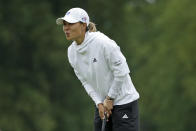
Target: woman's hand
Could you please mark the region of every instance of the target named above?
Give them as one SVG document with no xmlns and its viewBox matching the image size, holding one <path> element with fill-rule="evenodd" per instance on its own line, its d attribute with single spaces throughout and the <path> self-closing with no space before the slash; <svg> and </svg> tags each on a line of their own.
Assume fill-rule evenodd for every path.
<svg viewBox="0 0 196 131">
<path fill-rule="evenodd" d="M 112 114 L 113 104 L 113 100 L 110 100 L 106 98 L 104 101 L 104 104 L 103 104 L 105 108 L 107 113 L 107 117 L 108 117 Z"/>
<path fill-rule="evenodd" d="M 102 120 L 106 117 L 104 115 L 105 109 L 103 105 L 103 103 L 99 103 L 101 104 L 98 104 L 99 115 Z"/>
<path fill-rule="evenodd" d="M 111 98 L 107 96 L 105 100 L 104 99 L 104 104 L 103 104 L 107 111 L 108 110 L 109 111 L 113 109 L 113 99 L 111 99 Z"/>
</svg>

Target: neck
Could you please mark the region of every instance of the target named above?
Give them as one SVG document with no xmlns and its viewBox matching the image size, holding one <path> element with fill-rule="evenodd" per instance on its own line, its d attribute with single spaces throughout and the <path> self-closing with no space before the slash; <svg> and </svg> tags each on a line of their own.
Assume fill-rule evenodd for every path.
<svg viewBox="0 0 196 131">
<path fill-rule="evenodd" d="M 84 41 L 85 35 L 86 32 L 82 33 L 82 35 L 76 40 L 75 40 L 77 44 L 78 45 L 79 45 Z"/>
</svg>

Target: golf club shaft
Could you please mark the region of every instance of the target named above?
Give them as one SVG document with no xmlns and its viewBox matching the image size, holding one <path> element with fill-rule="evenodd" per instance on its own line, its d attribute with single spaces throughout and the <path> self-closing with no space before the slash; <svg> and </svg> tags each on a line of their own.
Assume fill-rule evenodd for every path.
<svg viewBox="0 0 196 131">
<path fill-rule="evenodd" d="M 105 131 L 107 119 L 107 113 L 105 111 L 104 116 L 105 116 L 103 120 L 102 121 L 102 130 L 100 131 Z"/>
</svg>

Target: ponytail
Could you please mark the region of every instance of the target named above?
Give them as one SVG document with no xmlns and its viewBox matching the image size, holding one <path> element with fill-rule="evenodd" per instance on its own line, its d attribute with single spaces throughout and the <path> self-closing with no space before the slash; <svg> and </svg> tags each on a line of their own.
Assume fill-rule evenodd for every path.
<svg viewBox="0 0 196 131">
<path fill-rule="evenodd" d="M 97 31 L 95 23 L 91 22 L 90 21 L 88 27 L 87 27 L 89 32 L 96 32 Z"/>
</svg>

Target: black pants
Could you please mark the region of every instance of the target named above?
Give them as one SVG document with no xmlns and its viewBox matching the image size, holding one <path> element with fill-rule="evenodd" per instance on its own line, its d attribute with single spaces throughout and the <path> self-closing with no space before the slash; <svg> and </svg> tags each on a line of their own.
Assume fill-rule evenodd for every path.
<svg viewBox="0 0 196 131">
<path fill-rule="evenodd" d="M 139 131 L 139 117 L 138 108 L 138 104 L 137 100 L 130 103 L 122 105 L 118 105 L 114 106 L 114 107 L 112 111 L 112 115 L 109 117 L 109 121 L 107 122 L 105 131 Z M 102 121 L 100 118 L 98 109 L 96 108 L 95 112 L 94 125 L 94 131 L 101 131 Z"/>
</svg>

